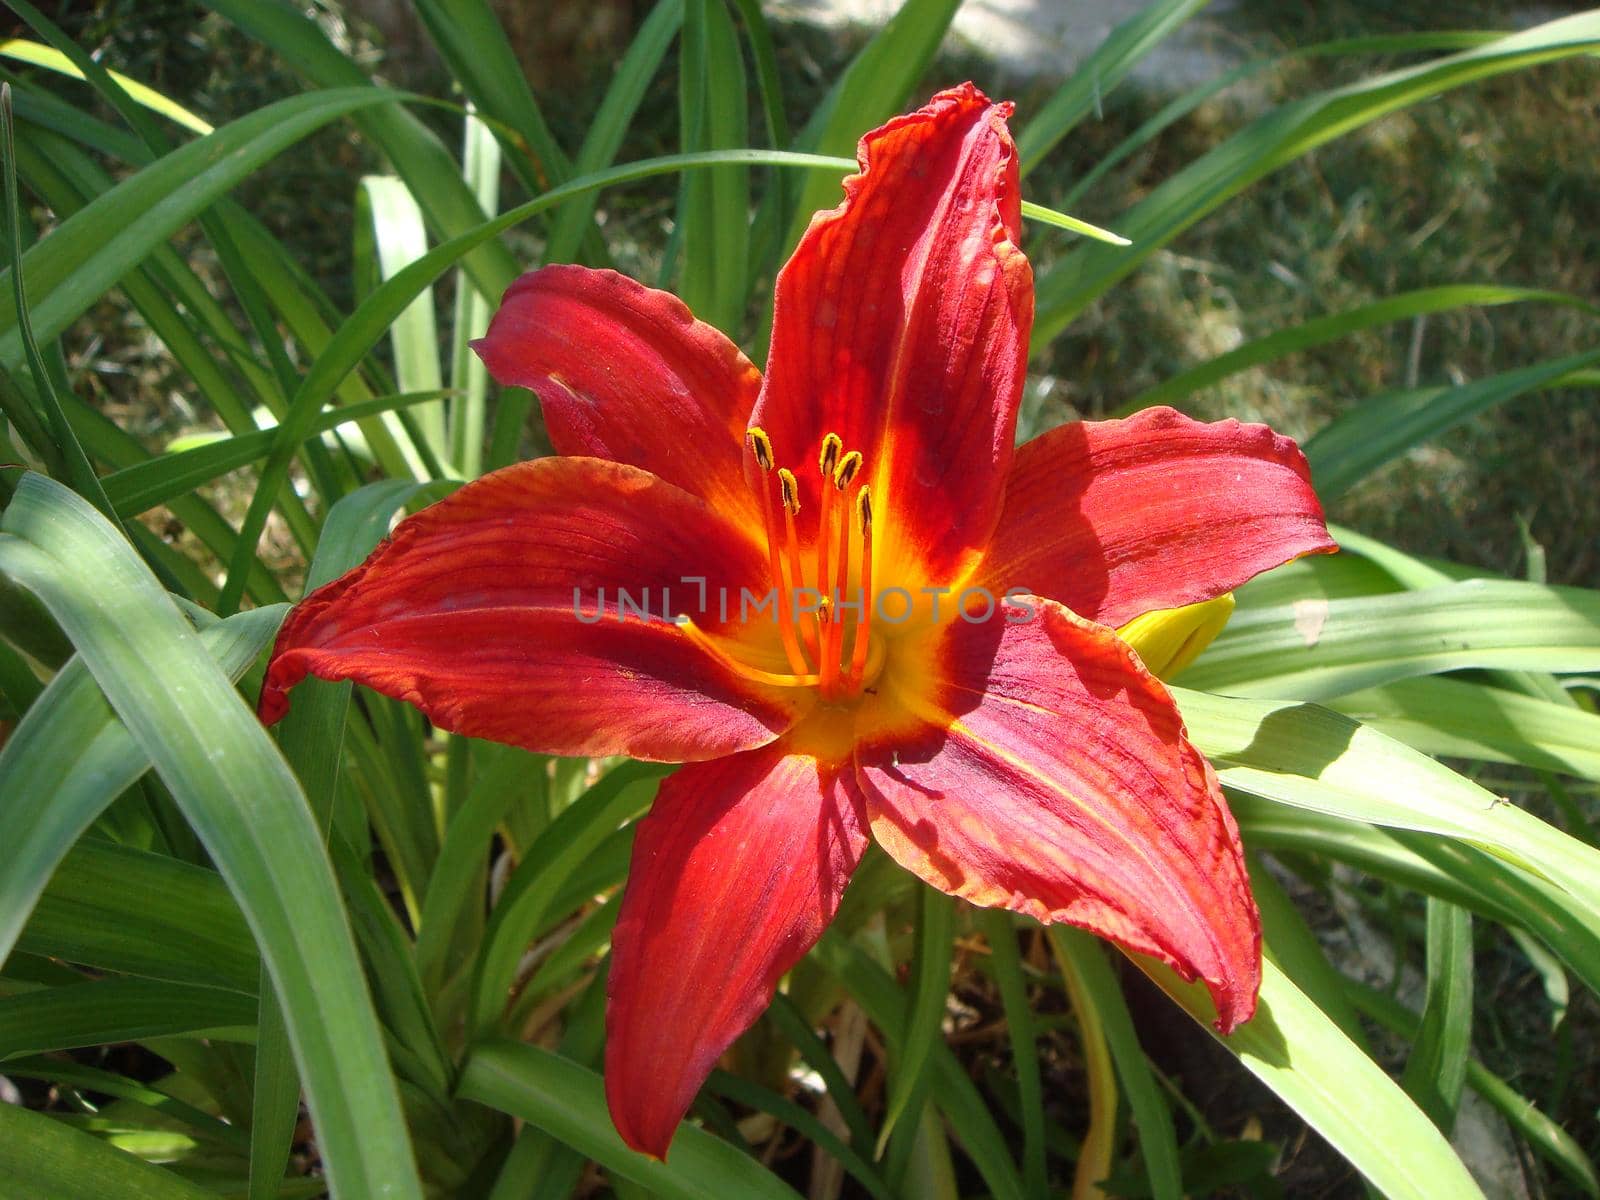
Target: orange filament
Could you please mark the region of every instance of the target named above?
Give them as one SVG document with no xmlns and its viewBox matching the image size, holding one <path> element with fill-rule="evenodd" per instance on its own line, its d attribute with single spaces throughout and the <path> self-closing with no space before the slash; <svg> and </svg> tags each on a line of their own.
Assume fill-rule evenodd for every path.
<svg viewBox="0 0 1600 1200">
<path fill-rule="evenodd" d="M 837 544 L 838 559 L 830 597 L 832 603 L 820 668 L 823 678 L 821 687 L 824 697 L 835 698 L 842 693 L 840 678 L 844 621 L 841 615 L 846 609 L 850 564 L 850 546 L 848 508 L 841 508 L 833 528 L 819 531 L 819 537 L 824 548 L 830 539 Z M 840 459 L 833 476 L 834 491 L 844 493 L 859 471 L 863 459 L 858 451 L 851 451 Z"/>
<path fill-rule="evenodd" d="M 795 591 L 785 601 L 798 606 L 799 592 L 807 587 L 802 568 L 795 519 L 800 510 L 798 483 L 793 473 L 788 468 L 779 468 L 777 472 L 780 488 L 780 500 L 784 511 L 785 545 L 791 586 Z M 805 648 L 814 659 L 819 652 L 819 632 L 814 614 L 812 620 L 801 623 L 800 632 L 805 640 Z"/>
<path fill-rule="evenodd" d="M 825 641 L 820 668 L 822 676 L 821 688 L 825 697 L 833 698 L 838 692 L 844 623 L 843 617 L 848 571 L 848 542 L 841 542 L 841 558 L 834 594 L 838 598 L 830 612 L 830 623 L 825 630 Z"/>
<path fill-rule="evenodd" d="M 779 550 L 780 544 L 770 488 L 767 480 L 774 462 L 770 437 L 758 427 L 750 427 L 748 435 L 757 464 L 763 472 L 761 495 L 764 524 L 768 543 L 770 572 L 776 592 L 776 603 L 780 635 L 788 661 L 795 675 L 809 674 L 809 668 L 797 640 L 793 616 L 792 593 L 785 581 L 782 561 Z"/>
<path fill-rule="evenodd" d="M 853 691 L 859 688 L 863 680 L 870 637 L 871 618 L 874 601 L 872 586 L 873 547 L 872 538 L 872 510 L 870 485 L 863 485 L 857 494 L 856 504 L 858 523 L 862 540 L 862 558 L 860 571 L 863 611 L 855 629 L 850 669 L 846 678 L 846 690 Z"/>
<path fill-rule="evenodd" d="M 838 453 L 845 444 L 838 439 L 838 434 L 830 434 L 822 439 L 822 451 L 815 466 L 822 478 L 822 506 L 816 519 L 816 589 L 824 594 L 819 620 L 825 623 L 832 618 L 832 604 L 827 596 L 827 583 L 829 579 L 827 553 L 832 547 L 834 528 L 834 494 L 837 489 L 829 486 L 834 480 L 834 471 L 838 466 Z"/>
</svg>

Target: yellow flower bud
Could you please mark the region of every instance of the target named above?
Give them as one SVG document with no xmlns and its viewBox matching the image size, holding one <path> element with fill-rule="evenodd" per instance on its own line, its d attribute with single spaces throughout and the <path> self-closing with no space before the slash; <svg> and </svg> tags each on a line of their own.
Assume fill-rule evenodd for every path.
<svg viewBox="0 0 1600 1200">
<path fill-rule="evenodd" d="M 1118 629 L 1118 635 L 1135 649 L 1149 670 L 1163 680 L 1171 679 L 1191 664 L 1223 629 L 1236 606 L 1231 592 L 1205 602 L 1172 609 L 1155 610 L 1142 614 Z"/>
</svg>

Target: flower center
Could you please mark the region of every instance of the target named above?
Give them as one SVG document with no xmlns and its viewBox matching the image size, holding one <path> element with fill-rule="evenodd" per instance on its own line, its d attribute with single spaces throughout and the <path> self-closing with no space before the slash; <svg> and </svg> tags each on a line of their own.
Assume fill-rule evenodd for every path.
<svg viewBox="0 0 1600 1200">
<path fill-rule="evenodd" d="M 757 426 L 747 432 L 747 443 L 760 471 L 761 503 L 779 635 L 789 672 L 766 671 L 724 650 L 691 623 L 684 626 L 687 633 L 737 674 L 774 686 L 816 686 L 825 700 L 841 701 L 855 698 L 876 681 L 885 660 L 884 639 L 873 631 L 873 502 L 870 485 L 864 482 L 864 460 L 859 450 L 846 451 L 838 434 L 829 432 L 822 442 L 817 462 L 819 513 L 815 543 L 809 555 L 797 536 L 796 519 L 801 510 L 801 484 L 793 470 L 777 464 L 770 436 Z"/>
</svg>

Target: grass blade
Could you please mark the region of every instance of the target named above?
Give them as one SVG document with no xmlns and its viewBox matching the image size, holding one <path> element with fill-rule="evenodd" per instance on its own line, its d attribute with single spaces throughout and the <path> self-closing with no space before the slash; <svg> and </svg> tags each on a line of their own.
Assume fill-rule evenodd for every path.
<svg viewBox="0 0 1600 1200">
<path fill-rule="evenodd" d="M 1152 960 L 1130 956 L 1147 975 L 1311 1126 L 1390 1200 L 1433 1200 L 1441 1196 L 1471 1200 L 1483 1200 L 1483 1193 L 1437 1128 L 1403 1091 L 1281 972 L 1269 956 L 1263 963 L 1263 980 L 1257 1015 L 1225 1039 L 1213 1031 L 1215 1012 L 1201 984 L 1184 984 L 1171 969 Z"/>
<path fill-rule="evenodd" d="M 679 215 L 682 231 L 681 299 L 701 318 L 736 337 L 744 315 L 749 231 L 749 169 L 736 164 L 685 175 L 680 182 Z M 687 151 L 724 150 L 742 146 L 748 139 L 746 80 L 738 37 L 724 0 L 686 0 L 679 76 L 681 142 Z"/>
<path fill-rule="evenodd" d="M 37 475 L 27 475 L 0 521 L 0 569 L 41 597 L 68 633 L 108 700 L 147 754 L 227 881 L 251 926 L 291 1018 L 290 1033 L 335 1194 L 420 1198 L 406 1127 L 328 859 L 299 787 L 263 730 L 128 546 L 77 497 Z"/>
<path fill-rule="evenodd" d="M 36 333 L 43 342 L 53 340 L 91 304 L 188 221 L 226 193 L 260 165 L 335 118 L 382 103 L 400 103 L 406 95 L 367 88 L 330 91 L 287 99 L 264 107 L 169 154 L 97 197 L 24 255 L 23 267 Z M 14 297 L 0 294 L 0 363 L 13 370 L 22 360 L 22 346 Z"/>
<path fill-rule="evenodd" d="M 15 143 L 10 84 L 0 84 L 0 152 L 4 159 L 4 188 L 9 239 L 7 248 L 12 298 L 23 354 L 45 413 L 53 443 L 52 466 L 114 523 L 119 522 L 73 428 L 69 425 L 36 344 L 22 270 L 21 212 L 18 197 Z"/>
<path fill-rule="evenodd" d="M 114 1148 L 96 1136 L 74 1129 L 56 1120 L 9 1103 L 0 1105 L 0 1183 L 6 1195 L 21 1200 L 47 1196 L 55 1200 L 102 1200 L 113 1196 L 123 1200 L 214 1200 L 214 1194 L 169 1171 Z"/>
<path fill-rule="evenodd" d="M 894 1200 L 894 1194 L 868 1161 L 840 1139 L 808 1110 L 768 1089 L 719 1069 L 714 1071 L 707 1083 L 712 1091 L 738 1103 L 770 1114 L 828 1153 L 876 1200 Z"/>
<path fill-rule="evenodd" d="M 1372 397 L 1337 417 L 1305 443 L 1304 450 L 1311 465 L 1318 493 L 1325 501 L 1337 498 L 1365 477 L 1403 453 L 1495 405 L 1535 390 L 1563 386 L 1570 376 L 1577 383 L 1584 378 L 1578 373 L 1600 362 L 1600 349 L 1534 364 L 1459 386 L 1426 387 Z"/>
<path fill-rule="evenodd" d="M 1498 687 L 1446 677 L 1428 677 L 1400 681 L 1342 696 L 1328 706 L 1427 754 L 1520 764 L 1541 770 L 1567 773 L 1600 782 L 1600 717 L 1580 708 L 1515 693 Z"/>
<path fill-rule="evenodd" d="M 572 173 L 569 161 L 550 131 L 523 68 L 491 5 L 482 0 L 418 0 L 416 6 L 451 74 L 484 115 L 515 131 L 521 145 L 511 145 L 510 163 L 532 192 L 565 182 Z"/>
<path fill-rule="evenodd" d="M 450 387 L 456 394 L 449 407 L 449 458 L 464 479 L 476 478 L 481 472 L 486 426 L 487 369 L 470 348 L 469 342 L 486 331 L 495 297 L 488 297 L 478 290 L 465 270 L 457 278 L 451 353 Z M 469 111 L 464 124 L 463 174 L 483 210 L 491 216 L 498 212 L 501 159 L 500 147 L 484 123 Z"/>
<path fill-rule="evenodd" d="M 85 1066 L 57 1056 L 23 1057 L 6 1060 L 6 1075 L 13 1078 L 31 1078 L 76 1089 L 99 1092 L 125 1102 L 138 1105 L 159 1121 L 174 1120 L 182 1123 L 205 1141 L 234 1152 L 248 1152 L 248 1133 L 174 1096 L 170 1090 L 172 1079 L 147 1086 L 111 1071 Z"/>
<path fill-rule="evenodd" d="M 702 1200 L 709 1196 L 736 1196 L 743 1200 L 797 1200 L 795 1192 L 739 1149 L 692 1125 L 681 1125 L 667 1161 L 655 1161 L 626 1147 L 610 1123 L 599 1075 L 570 1060 L 533 1046 L 495 1038 L 476 1045 L 469 1054 L 460 1079 L 458 1095 L 529 1121 L 622 1177 L 639 1184 L 661 1200 Z"/>
<path fill-rule="evenodd" d="M 769 143 L 776 149 L 788 149 L 791 139 L 789 125 L 783 105 L 783 92 L 778 72 L 776 55 L 769 27 L 758 0 L 732 0 L 745 27 L 756 72 Z"/>
<path fill-rule="evenodd" d="M 95 838 L 85 838 L 62 859 L 16 945 L 19 950 L 97 969 L 121 972 L 151 979 L 229 989 L 247 995 L 256 994 L 261 962 L 247 924 L 216 872 L 173 857 Z M 139 905 L 129 905 L 129 896 L 140 896 Z"/>
<path fill-rule="evenodd" d="M 1024 1137 L 1023 1174 L 1029 1200 L 1046 1200 L 1048 1192 L 1044 1098 L 1036 1046 L 1035 1025 L 1016 941 L 1017 931 L 1012 915 L 999 909 L 978 909 L 975 915 L 991 947 L 992 969 L 1001 997 L 1012 1048 L 1013 1064 L 1017 1074 Z"/>
<path fill-rule="evenodd" d="M 197 134 L 204 135 L 211 133 L 214 127 L 197 115 L 154 89 L 115 71 L 109 71 L 108 75 L 133 101 L 150 110 Z M 63 53 L 45 45 L 23 39 L 10 39 L 0 44 L 0 55 L 80 80 L 86 76 Z"/>
<path fill-rule="evenodd" d="M 1591 1160 L 1571 1134 L 1475 1059 L 1469 1059 L 1466 1068 L 1466 1083 L 1500 1112 L 1516 1131 L 1588 1196 L 1600 1198 L 1600 1179 Z M 1352 980 L 1345 980 L 1346 986 L 1353 1001 L 1363 1012 L 1393 1032 L 1406 1037 L 1414 1037 L 1418 1024 L 1418 1017 L 1392 996 Z"/>
<path fill-rule="evenodd" d="M 1171 100 L 1072 184 L 1061 201 L 1066 206 L 1075 205 L 1106 173 L 1212 97 L 1268 68 L 1283 66 L 1300 59 L 1354 55 L 1389 55 L 1431 51 L 1468 49 L 1492 41 L 1503 34 L 1490 32 L 1427 32 L 1345 38 L 1295 48 L 1281 54 L 1247 61 L 1190 89 Z"/>
<path fill-rule="evenodd" d="M 954 902 L 951 897 L 925 885 L 920 887 L 914 960 L 912 966 L 912 994 L 906 1023 L 895 1039 L 897 1048 L 883 1123 L 878 1133 L 877 1154 L 881 1157 L 902 1117 L 909 1117 L 908 1131 L 895 1140 L 895 1152 L 890 1154 L 888 1176 L 891 1181 L 902 1181 L 926 1092 L 930 1054 L 934 1045 L 942 1039 L 942 1024 L 949 998 L 954 932 Z"/>
<path fill-rule="evenodd" d="M 1073 957 L 1059 956 L 1069 1003 L 1077 1030 L 1088 1096 L 1088 1115 L 1075 1167 L 1072 1200 L 1098 1200 L 1103 1194 L 1099 1185 L 1110 1176 L 1116 1147 L 1118 1102 L 1117 1079 L 1100 1013 L 1086 989 Z"/>
<path fill-rule="evenodd" d="M 420 206 L 401 180 L 391 176 L 366 176 L 361 180 L 358 241 L 370 238 L 382 279 L 387 280 L 428 252 L 427 235 Z M 438 352 L 439 343 L 431 287 L 424 287 L 390 325 L 389 336 L 393 352 L 396 381 L 400 392 L 437 391 L 443 387 Z M 418 410 L 415 418 L 428 447 L 437 459 L 447 457 L 444 406 L 436 402 Z M 404 447 L 410 443 L 398 421 L 391 415 L 384 417 L 392 435 Z M 411 474 L 418 479 L 428 477 L 421 460 L 414 452 L 407 456 Z"/>
<path fill-rule="evenodd" d="M 485 217 L 449 151 L 425 124 L 403 109 L 366 108 L 351 116 L 358 128 L 377 145 L 416 197 L 440 238 L 452 238 L 480 225 Z M 291 69 L 305 74 L 320 87 L 330 89 L 360 88 L 380 94 L 359 66 L 337 48 L 315 20 L 289 4 L 247 0 L 204 0 L 203 4 L 277 52 Z M 476 244 L 462 262 L 484 295 L 499 297 L 518 274 L 518 264 L 509 251 L 497 243 Z"/>
<path fill-rule="evenodd" d="M 608 772 L 536 839 L 503 889 L 484 935 L 472 987 L 473 999 L 467 1027 L 475 1036 L 493 1032 L 499 1023 L 522 956 L 530 938 L 553 903 L 558 889 L 620 826 L 647 805 L 666 770 L 659 765 L 631 761 Z"/>
<path fill-rule="evenodd" d="M 931 1047 L 933 1078 L 931 1097 L 948 1121 L 995 1200 L 1024 1200 L 1024 1186 L 1011 1157 L 1010 1150 L 987 1104 L 942 1038 Z M 826 931 L 812 952 L 813 960 L 832 974 L 856 1000 L 874 1024 L 887 1033 L 905 1027 L 907 998 L 888 973 L 853 943 L 834 930 Z"/>
<path fill-rule="evenodd" d="M 1240 372 L 1378 325 L 1466 307 L 1486 307 L 1517 303 L 1547 303 L 1594 312 L 1600 311 L 1588 302 L 1567 293 L 1490 284 L 1460 284 L 1414 290 L 1284 328 L 1231 350 L 1149 388 L 1118 410 L 1120 416 L 1154 405 L 1175 403 Z M 1320 493 L 1328 484 L 1320 470 L 1316 476 Z"/>
<path fill-rule="evenodd" d="M 39 989 L 0 998 L 0 1057 L 79 1048 L 157 1037 L 203 1037 L 223 1041 L 251 1041 L 255 1035 L 256 1001 L 237 991 L 157 980 L 112 977 L 101 980 Z"/>
<path fill-rule="evenodd" d="M 1152 1074 L 1118 984 L 1099 941 L 1083 931 L 1062 925 L 1051 925 L 1047 932 L 1067 980 L 1074 1009 L 1104 1042 L 1129 1105 L 1147 1175 L 1155 1200 L 1180 1200 L 1184 1192 L 1176 1136 L 1170 1110 Z M 1115 1129 L 1114 1092 L 1112 1087 L 1113 1109 L 1109 1119 Z"/>
<path fill-rule="evenodd" d="M 621 61 L 586 134 L 574 164 L 573 174 L 581 178 L 611 166 L 649 85 L 683 23 L 684 0 L 662 0 L 651 8 Z M 575 261 L 586 233 L 593 225 L 597 196 L 593 192 L 570 200 L 559 208 L 543 260 L 548 263 Z"/>
<path fill-rule="evenodd" d="M 907 0 L 850 63 L 796 139 L 798 148 L 828 155 L 853 154 L 859 137 L 900 111 L 928 69 L 961 0 Z M 835 182 L 819 176 L 800 180 L 791 199 L 793 217 L 782 249 L 785 256 L 800 239 L 814 211 L 835 206 L 839 198 Z"/>
<path fill-rule="evenodd" d="M 1261 851 L 1285 850 L 1316 854 L 1348 864 L 1372 876 L 1421 893 L 1451 901 L 1502 924 L 1524 928 L 1538 936 L 1594 992 L 1600 995 L 1600 944 L 1592 918 L 1559 887 L 1464 843 L 1290 809 L 1230 789 L 1227 795 L 1249 848 Z"/>
<path fill-rule="evenodd" d="M 300 1085 L 283 1012 L 269 975 L 263 966 L 259 987 L 256 1048 L 251 1113 L 247 1200 L 270 1200 L 277 1196 L 287 1169 L 299 1107 Z"/>
<path fill-rule="evenodd" d="M 1551 881 L 1570 897 L 1581 920 L 1600 921 L 1600 853 L 1436 762 L 1354 722 L 1313 705 L 1273 704 L 1173 689 L 1194 743 L 1214 762 L 1223 785 L 1302 810 L 1469 842 L 1537 877 Z"/>
<path fill-rule="evenodd" d="M 131 464 L 103 478 L 107 493 L 120 515 L 133 516 L 181 497 L 233 471 L 266 457 L 276 442 L 274 427 L 212 441 Z M 450 394 L 442 390 L 380 397 L 354 405 L 327 409 L 313 423 L 312 434 L 320 434 L 358 420 L 413 405 L 435 402 Z"/>
<path fill-rule="evenodd" d="M 74 660 L 56 674 L 0 751 L 0 791 L 8 800 L 0 809 L 0 846 L 6 847 L 4 869 L 0 871 L 0 964 L 5 961 L 47 884 L 71 846 L 112 800 L 148 770 L 149 760 L 115 716 L 82 660 Z M 229 678 L 237 678 L 270 642 L 285 609 L 256 609 L 202 632 L 201 641 Z"/>
<path fill-rule="evenodd" d="M 1403 593 L 1322 600 L 1307 599 L 1276 607 L 1240 609 L 1200 660 L 1181 674 L 1182 685 L 1214 692 L 1320 700 L 1406 678 L 1471 667 L 1570 672 L 1600 669 L 1600 593 L 1586 589 L 1498 580 L 1470 580 Z"/>
<path fill-rule="evenodd" d="M 495 830 L 520 791 L 526 788 L 528 776 L 544 768 L 545 760 L 514 748 L 498 748 L 501 757 L 484 772 L 465 804 L 452 816 L 424 896 L 415 950 L 418 973 L 428 994 L 438 996 L 450 972 L 458 965 L 450 956 L 466 954 L 469 948 L 453 936 L 473 900 L 481 904 L 483 884 L 482 876 Z"/>
<path fill-rule="evenodd" d="M 852 1147 L 866 1147 L 871 1141 L 868 1122 L 855 1091 L 834 1054 L 823 1042 L 790 997 L 780 990 L 775 996 L 767 1016 L 777 1031 L 797 1052 L 802 1060 L 822 1078 L 828 1094 L 832 1099 L 849 1134 Z"/>
<path fill-rule="evenodd" d="M 1265 944 L 1269 946 L 1275 962 L 1293 981 L 1339 1028 L 1358 1047 L 1371 1056 L 1371 1049 L 1357 1012 L 1343 991 L 1346 979 L 1329 960 L 1317 936 L 1267 865 L 1257 855 L 1249 856 L 1250 884 L 1259 910 Z"/>
<path fill-rule="evenodd" d="M 1471 1046 L 1473 975 L 1472 923 L 1469 912 L 1438 898 L 1427 899 L 1426 942 L 1426 990 L 1421 1027 L 1402 1075 L 1402 1085 L 1446 1136 L 1452 1131 L 1464 1083 Z"/>
</svg>

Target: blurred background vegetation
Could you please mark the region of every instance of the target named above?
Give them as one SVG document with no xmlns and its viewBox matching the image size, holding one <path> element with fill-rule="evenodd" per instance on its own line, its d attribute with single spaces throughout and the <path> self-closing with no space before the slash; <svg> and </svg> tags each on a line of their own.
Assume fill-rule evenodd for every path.
<svg viewBox="0 0 1600 1200">
<path fill-rule="evenodd" d="M 1570 62 L 1507 75 L 1387 117 L 1292 162 L 1188 232 L 1057 338 L 1032 385 L 1039 421 L 1104 414 L 1185 367 L 1274 330 L 1414 288 L 1489 281 L 1600 297 L 1600 107 L 1592 62 Z M 1594 587 L 1600 580 L 1600 410 L 1593 387 L 1518 398 L 1436 439 L 1337 501 L 1329 516 L 1410 550 L 1506 573 Z M 1470 381 L 1586 348 L 1587 316 L 1570 308 L 1530 304 L 1463 310 L 1379 327 L 1233 377 L 1185 405 L 1198 416 L 1261 419 L 1303 437 L 1355 402 L 1395 388 Z M 178 0 L 96 0 L 61 4 L 55 16 L 105 63 L 172 96 L 217 125 L 302 89 L 292 71 L 228 24 Z M 1477 1048 L 1487 1065 L 1545 1105 L 1593 1154 L 1600 1154 L 1600 1016 L 1589 993 L 1576 989 L 1560 1036 L 1551 1037 L 1538 976 L 1505 943 L 1505 953 L 1479 957 Z M 238 198 L 269 225 L 341 308 L 351 303 L 355 180 L 380 165 L 346 126 L 334 125 L 270 164 Z M 1369 0 L 1287 3 L 1235 0 L 1195 23 L 1207 53 L 1224 66 L 1335 38 L 1420 29 L 1515 29 L 1568 11 L 1566 6 L 1486 2 L 1398 5 Z M 501 5 L 547 116 L 563 145 L 577 145 L 648 0 L 516 2 Z M 1292 60 L 1219 94 L 1100 179 L 1071 210 L 1111 229 L 1130 204 L 1270 104 L 1400 64 L 1356 58 Z M 185 395 L 185 378 L 115 292 L 93 313 L 93 334 L 69 344 L 78 391 L 153 448 L 208 425 Z M 322 0 L 313 7 L 326 28 L 389 81 L 442 95 L 450 81 L 393 5 Z M 1029 178 L 1029 198 L 1059 206 L 1074 182 L 1172 97 L 1151 78 L 1121 89 Z M 605 195 L 601 216 L 619 268 L 656 283 L 676 194 L 673 178 Z M 773 26 L 796 128 L 870 30 L 791 21 Z M 968 77 L 1027 111 L 1059 81 L 995 61 L 979 46 L 952 38 L 919 93 Z M 1159 998 L 1143 1022 L 1150 1050 L 1194 1090 L 1213 1049 Z M 669 60 L 617 160 L 671 152 L 679 129 L 673 65 Z M 1282 1178 L 1297 1196 L 1361 1194 L 1348 1166 L 1308 1149 L 1302 1171 Z M 1218 1070 L 1215 1077 L 1235 1093 L 1205 1101 L 1207 1117 L 1234 1130 L 1271 1106 L 1240 1071 Z M 1084 1086 L 1070 1041 L 1058 1038 L 1046 1093 L 1077 1104 Z M 972 972 L 956 993 L 975 1030 L 998 1010 L 987 976 Z M 1026 249 L 1045 262 L 1068 245 L 1064 235 L 1033 224 Z M 1285 1112 L 1266 1136 L 1293 1144 L 1297 1122 Z M 232 517 L 249 501 L 221 487 L 212 497 Z M 55 85 L 76 104 L 93 105 L 89 91 L 65 81 Z M 525 229 L 509 239 L 530 263 L 537 247 Z M 419 109 L 453 143 L 453 117 Z M 197 237 L 184 252 L 203 266 L 207 250 Z M 970 1061 L 981 1070 L 986 1043 L 973 1037 Z M 1172 1047 L 1160 1047 L 1162 1022 L 1177 1025 Z M 1329 913 L 1329 937 L 1348 923 Z M 277 553 L 295 553 L 280 530 Z"/>
</svg>

